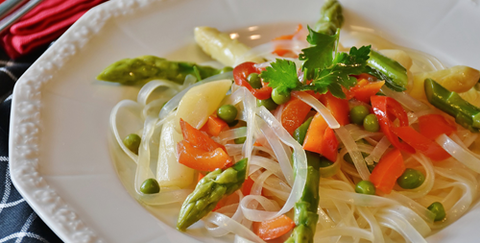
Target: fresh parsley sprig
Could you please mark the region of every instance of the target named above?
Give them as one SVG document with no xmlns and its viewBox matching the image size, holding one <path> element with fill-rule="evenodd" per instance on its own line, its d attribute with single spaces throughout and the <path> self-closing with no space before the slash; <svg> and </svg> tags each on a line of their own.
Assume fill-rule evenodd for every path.
<svg viewBox="0 0 480 243">
<path fill-rule="evenodd" d="M 325 93 L 329 91 L 335 96 L 341 98 L 346 97 L 342 87 L 349 88 L 354 86 L 357 82 L 356 78 L 350 75 L 356 75 L 365 72 L 370 51 L 370 46 L 364 46 L 360 48 L 352 47 L 348 53 L 338 52 L 339 30 L 333 35 L 328 35 L 316 32 L 308 26 L 309 33 L 307 40 L 311 46 L 304 48 L 299 56 L 300 60 L 304 61 L 301 68 L 304 74 L 305 79 L 302 83 L 297 76 L 297 67 L 293 61 L 282 59 L 278 59 L 274 62 L 261 73 L 261 77 L 267 82 L 269 86 L 275 89 L 281 94 L 287 94 L 294 90 L 312 90 L 318 93 Z"/>
</svg>

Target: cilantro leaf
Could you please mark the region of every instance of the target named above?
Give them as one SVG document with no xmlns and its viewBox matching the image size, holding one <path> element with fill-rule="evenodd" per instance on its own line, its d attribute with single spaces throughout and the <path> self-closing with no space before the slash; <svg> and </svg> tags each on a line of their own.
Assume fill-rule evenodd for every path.
<svg viewBox="0 0 480 243">
<path fill-rule="evenodd" d="M 264 80 L 264 82 L 267 82 L 269 86 L 277 90 L 280 94 L 288 95 L 291 91 L 295 89 L 301 85 L 297 75 L 297 70 L 295 62 L 283 59 L 276 59 L 276 61 L 272 63 L 270 67 L 266 67 L 266 71 L 262 71 L 261 76 Z"/>
<path fill-rule="evenodd" d="M 349 53 L 338 53 L 330 66 L 321 70 L 316 72 L 312 82 L 316 92 L 324 92 L 325 86 L 335 96 L 339 98 L 345 98 L 345 95 L 342 90 L 341 86 L 348 88 L 353 87 L 357 82 L 356 78 L 351 76 L 359 74 L 365 71 L 366 65 L 366 61 L 368 60 L 370 51 L 370 46 L 364 46 L 359 49 L 352 47 Z"/>
<path fill-rule="evenodd" d="M 302 52 L 299 56 L 299 60 L 305 61 L 302 66 L 302 69 L 305 73 L 307 79 L 312 79 L 317 69 L 322 69 L 331 65 L 333 61 L 336 50 L 337 43 L 339 38 L 339 31 L 334 35 L 329 35 L 316 32 L 308 26 L 309 34 L 307 40 L 311 46 L 302 50 Z"/>
</svg>

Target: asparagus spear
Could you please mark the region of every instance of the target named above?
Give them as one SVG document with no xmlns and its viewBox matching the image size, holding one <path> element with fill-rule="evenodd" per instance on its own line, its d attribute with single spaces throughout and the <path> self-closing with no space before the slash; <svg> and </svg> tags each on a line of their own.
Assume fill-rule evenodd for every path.
<svg viewBox="0 0 480 243">
<path fill-rule="evenodd" d="M 132 85 L 157 78 L 170 80 L 182 84 L 185 78 L 189 74 L 194 75 L 199 80 L 221 73 L 223 71 L 207 66 L 201 66 L 194 63 L 169 61 L 163 58 L 149 55 L 135 58 L 128 58 L 120 60 L 110 65 L 101 72 L 97 77 L 98 80 L 117 82 L 123 84 Z"/>
<path fill-rule="evenodd" d="M 385 56 L 371 49 L 369 60 L 368 58 L 367 62 L 370 68 L 369 73 L 378 78 L 385 80 L 386 85 L 393 90 L 398 91 L 405 91 L 408 81 L 407 71 L 406 68 L 396 61 Z"/>
<path fill-rule="evenodd" d="M 329 35 L 335 35 L 338 28 L 342 26 L 344 21 L 344 17 L 342 11 L 342 7 L 337 0 L 328 0 L 322 7 L 320 13 L 320 18 L 314 27 L 314 31 Z"/>
<path fill-rule="evenodd" d="M 427 98 L 429 102 L 437 108 L 445 112 L 454 117 L 457 123 L 470 130 L 473 132 L 480 132 L 480 108 L 474 106 L 462 98 L 455 92 L 450 91 L 445 88 L 432 79 L 426 78 L 424 83 L 425 93 Z"/>
<path fill-rule="evenodd" d="M 240 188 L 245 180 L 247 165 L 247 160 L 246 158 L 239 161 L 231 167 L 225 170 L 217 169 L 215 171 L 211 172 L 199 181 L 195 189 L 186 199 L 182 205 L 177 223 L 177 229 L 183 231 L 190 226 L 212 211 L 217 204 L 222 198 L 231 194 Z"/>
<path fill-rule="evenodd" d="M 303 242 L 313 242 L 313 238 L 316 230 L 316 225 L 319 217 L 318 213 L 319 193 L 320 171 L 319 171 L 321 159 L 319 155 L 307 151 L 307 172 L 306 183 L 299 201 L 294 205 L 294 217 L 295 227 L 292 232 L 291 236 L 287 239 L 286 243 Z M 301 144 L 302 144 L 309 125 L 311 123 L 311 119 L 307 119 L 300 127 L 295 130 L 294 134 L 295 134 L 294 138 Z"/>
</svg>

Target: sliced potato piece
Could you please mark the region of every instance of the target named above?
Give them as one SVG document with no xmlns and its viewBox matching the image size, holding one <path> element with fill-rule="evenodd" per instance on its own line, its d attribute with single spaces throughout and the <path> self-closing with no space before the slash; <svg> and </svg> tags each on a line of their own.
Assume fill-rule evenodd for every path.
<svg viewBox="0 0 480 243">
<path fill-rule="evenodd" d="M 430 72 L 415 74 L 413 80 L 413 85 L 411 89 L 406 91 L 412 96 L 419 99 L 426 99 L 424 88 L 424 80 L 427 78 L 431 78 L 449 90 L 459 93 L 467 92 L 469 90 L 478 82 L 480 78 L 480 74 L 479 70 L 466 66 L 459 65 L 447 69 Z"/>
<path fill-rule="evenodd" d="M 205 123 L 210 115 L 214 113 L 226 95 L 232 84 L 232 80 L 226 79 L 224 80 L 220 80 L 207 83 L 193 87 L 186 93 L 180 102 L 176 113 L 177 121 L 181 118 L 195 128 L 200 129 Z"/>
<path fill-rule="evenodd" d="M 157 179 L 160 185 L 160 186 L 175 187 L 185 188 L 193 182 L 195 175 L 195 171 L 192 169 L 178 162 L 177 153 L 177 143 L 181 141 L 183 138 L 182 134 L 177 131 L 176 126 L 179 120 L 173 115 L 168 118 L 169 120 L 163 125 L 159 147 L 159 153 L 157 165 Z"/>
<path fill-rule="evenodd" d="M 194 31 L 194 36 L 197 43 L 203 50 L 203 51 L 209 55 L 214 59 L 227 66 L 233 66 L 237 64 L 237 60 L 242 59 L 241 61 L 263 62 L 263 59 L 256 57 L 244 57 L 244 55 L 251 49 L 236 39 L 231 39 L 229 35 L 211 27 L 203 26 L 201 27 L 196 27 Z"/>
</svg>

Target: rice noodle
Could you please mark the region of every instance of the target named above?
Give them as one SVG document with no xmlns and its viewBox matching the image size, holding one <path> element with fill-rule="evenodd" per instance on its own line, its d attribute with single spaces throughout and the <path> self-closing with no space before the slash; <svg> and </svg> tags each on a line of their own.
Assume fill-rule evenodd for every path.
<svg viewBox="0 0 480 243">
<path fill-rule="evenodd" d="M 448 153 L 474 171 L 480 174 L 480 160 L 478 156 L 460 144 L 455 142 L 455 141 L 444 134 L 441 134 L 436 140 L 437 143 L 445 149 Z M 455 134 L 451 137 L 456 136 Z"/>
</svg>

